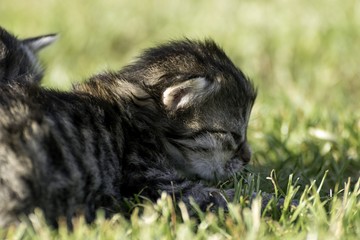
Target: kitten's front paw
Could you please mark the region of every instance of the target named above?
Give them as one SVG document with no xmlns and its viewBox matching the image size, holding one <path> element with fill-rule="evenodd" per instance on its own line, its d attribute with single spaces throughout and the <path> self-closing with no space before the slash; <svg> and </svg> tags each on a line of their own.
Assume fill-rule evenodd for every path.
<svg viewBox="0 0 360 240">
<path fill-rule="evenodd" d="M 235 195 L 235 190 L 233 189 L 227 189 L 229 190 L 222 191 L 218 190 L 210 192 L 209 194 L 211 202 L 213 205 L 211 209 L 223 208 L 225 210 L 229 209 L 228 208 L 227 206 L 230 201 L 231 203 Z"/>
<path fill-rule="evenodd" d="M 265 193 L 261 193 L 262 201 L 262 210 L 264 210 L 272 199 L 274 199 L 274 195 L 273 194 Z M 277 204 L 276 202 L 276 207 L 279 209 L 283 208 L 284 204 L 285 198 L 279 198 Z M 296 207 L 299 205 L 299 201 L 295 199 L 291 199 L 293 200 L 290 203 L 290 207 Z M 251 197 L 251 201 L 259 194 L 255 192 L 254 192 Z"/>
</svg>

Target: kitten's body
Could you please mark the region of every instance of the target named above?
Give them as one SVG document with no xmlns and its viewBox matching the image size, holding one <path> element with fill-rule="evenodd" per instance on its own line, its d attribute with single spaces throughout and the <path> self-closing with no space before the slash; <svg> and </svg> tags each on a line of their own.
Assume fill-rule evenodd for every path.
<svg viewBox="0 0 360 240">
<path fill-rule="evenodd" d="M 94 77 L 87 82 L 77 85 L 71 93 L 62 93 L 43 89 L 35 85 L 21 84 L 16 83 L 0 88 L 0 134 L 0 200 L 6 204 L 0 205 L 0 226 L 15 220 L 20 214 L 31 212 L 34 207 L 42 208 L 48 221 L 55 225 L 59 216 L 66 216 L 70 226 L 72 215 L 83 210 L 88 221 L 93 220 L 96 209 L 100 207 L 111 210 L 124 197 L 139 193 L 154 200 L 162 190 L 188 203 L 190 195 L 203 209 L 211 203 L 224 207 L 226 202 L 218 189 L 202 185 L 197 179 L 213 180 L 224 179 L 241 170 L 250 159 L 250 151 L 246 141 L 246 130 L 250 111 L 256 95 L 252 85 L 213 42 L 178 41 L 149 50 L 132 65 L 117 73 L 108 73 Z"/>
</svg>

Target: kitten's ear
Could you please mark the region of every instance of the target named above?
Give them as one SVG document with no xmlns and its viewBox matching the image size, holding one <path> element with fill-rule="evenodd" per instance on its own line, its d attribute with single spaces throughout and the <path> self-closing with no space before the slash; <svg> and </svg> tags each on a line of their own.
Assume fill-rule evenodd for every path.
<svg viewBox="0 0 360 240">
<path fill-rule="evenodd" d="M 45 35 L 31 38 L 27 38 L 22 40 L 22 43 L 29 47 L 33 52 L 37 52 L 43 48 L 51 44 L 56 40 L 57 40 L 58 36 L 57 34 L 47 34 L 49 35 Z"/>
<path fill-rule="evenodd" d="M 168 87 L 163 93 L 162 97 L 162 101 L 166 109 L 170 111 L 175 111 L 181 109 L 185 109 L 200 102 L 204 100 L 213 92 L 214 92 L 215 88 L 206 78 L 202 77 L 194 78 L 181 83 L 174 86 Z"/>
</svg>

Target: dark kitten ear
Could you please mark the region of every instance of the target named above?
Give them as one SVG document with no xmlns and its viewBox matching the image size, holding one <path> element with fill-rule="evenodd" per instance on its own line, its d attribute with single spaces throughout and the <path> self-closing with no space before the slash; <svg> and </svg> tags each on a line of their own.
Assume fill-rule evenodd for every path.
<svg viewBox="0 0 360 240">
<path fill-rule="evenodd" d="M 30 48 L 33 52 L 37 52 L 43 48 L 53 43 L 58 37 L 58 35 L 56 34 L 48 34 L 50 35 L 45 35 L 31 38 L 27 38 L 22 40 L 22 43 Z"/>
<path fill-rule="evenodd" d="M 162 101 L 166 109 L 170 111 L 175 111 L 181 109 L 185 109 L 202 101 L 206 99 L 209 95 L 215 91 L 215 86 L 209 82 L 206 78 L 202 77 L 197 77 L 199 78 L 194 78 L 181 83 L 174 86 L 168 87 L 163 93 L 162 97 Z"/>
</svg>

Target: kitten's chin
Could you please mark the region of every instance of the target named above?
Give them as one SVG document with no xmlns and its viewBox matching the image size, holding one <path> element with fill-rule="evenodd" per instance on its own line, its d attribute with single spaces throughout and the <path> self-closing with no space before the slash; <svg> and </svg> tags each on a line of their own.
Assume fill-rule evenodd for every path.
<svg viewBox="0 0 360 240">
<path fill-rule="evenodd" d="M 198 180 L 199 179 L 204 180 L 208 182 L 216 184 L 220 182 L 224 182 L 225 181 L 233 178 L 236 174 L 240 173 L 243 169 L 243 167 L 241 167 L 237 169 L 233 169 L 230 171 L 225 170 L 227 169 L 222 169 L 221 171 L 217 171 L 209 172 L 204 171 L 201 173 L 197 173 L 196 175 Z"/>
<path fill-rule="evenodd" d="M 223 165 L 219 165 L 218 163 L 209 161 L 188 161 L 189 163 L 185 173 L 184 173 L 187 177 L 191 177 L 192 179 L 203 180 L 215 184 L 231 179 L 237 174 L 241 172 L 246 164 L 241 161 L 242 160 L 237 159 L 233 159 L 228 161 Z"/>
</svg>

